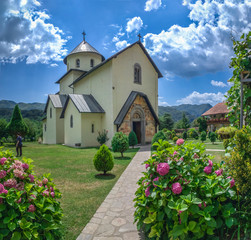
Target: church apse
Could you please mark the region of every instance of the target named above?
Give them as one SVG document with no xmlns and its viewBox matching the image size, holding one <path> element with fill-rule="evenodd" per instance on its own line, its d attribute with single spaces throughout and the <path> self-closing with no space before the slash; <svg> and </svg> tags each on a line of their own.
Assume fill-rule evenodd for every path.
<svg viewBox="0 0 251 240">
<path fill-rule="evenodd" d="M 138 142 L 142 144 L 149 143 L 150 143 L 156 131 L 156 122 L 150 110 L 148 105 L 145 100 L 142 96 L 138 95 L 131 106 L 118 130 L 128 135 L 131 131 L 132 130 L 136 133 L 138 140 Z"/>
</svg>

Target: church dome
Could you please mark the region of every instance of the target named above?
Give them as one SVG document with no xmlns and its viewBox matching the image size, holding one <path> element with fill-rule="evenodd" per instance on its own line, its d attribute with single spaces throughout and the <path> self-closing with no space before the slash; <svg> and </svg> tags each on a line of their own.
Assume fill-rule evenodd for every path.
<svg viewBox="0 0 251 240">
<path fill-rule="evenodd" d="M 101 56 L 103 62 L 105 58 L 104 58 L 102 54 L 101 54 L 93 47 L 86 41 L 85 40 L 85 34 L 83 33 L 84 37 L 84 40 L 74 49 L 64 58 L 64 63 L 67 64 L 67 59 L 70 55 L 82 53 L 93 53 L 98 55 Z"/>
</svg>

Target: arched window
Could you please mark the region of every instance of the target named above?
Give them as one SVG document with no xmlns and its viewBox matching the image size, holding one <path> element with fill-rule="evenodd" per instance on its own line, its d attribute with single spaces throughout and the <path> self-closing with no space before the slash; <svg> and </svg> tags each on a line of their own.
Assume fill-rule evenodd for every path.
<svg viewBox="0 0 251 240">
<path fill-rule="evenodd" d="M 71 115 L 70 118 L 70 127 L 73 128 L 73 115 Z"/>
<path fill-rule="evenodd" d="M 76 67 L 79 68 L 80 66 L 80 60 L 78 59 L 76 59 Z"/>
<path fill-rule="evenodd" d="M 52 118 L 52 108 L 50 108 L 50 118 Z"/>
<path fill-rule="evenodd" d="M 142 83 L 141 80 L 141 67 L 137 62 L 134 66 L 134 83 L 141 84 Z"/>
<path fill-rule="evenodd" d="M 91 59 L 90 62 L 90 67 L 94 67 L 94 59 Z"/>
<path fill-rule="evenodd" d="M 94 133 L 94 124 L 92 124 L 92 133 Z"/>
</svg>

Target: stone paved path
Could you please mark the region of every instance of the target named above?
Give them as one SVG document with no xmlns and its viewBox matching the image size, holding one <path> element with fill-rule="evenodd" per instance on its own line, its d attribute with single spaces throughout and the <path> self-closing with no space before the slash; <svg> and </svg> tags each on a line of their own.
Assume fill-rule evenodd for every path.
<svg viewBox="0 0 251 240">
<path fill-rule="evenodd" d="M 147 146 L 142 146 L 130 163 L 115 185 L 97 211 L 78 237 L 77 240 L 135 240 L 144 239 L 143 235 L 137 231 L 135 223 L 133 225 L 134 218 L 133 216 L 134 212 L 133 201 L 137 187 L 136 183 L 142 174 L 141 174 L 145 169 L 144 165 L 140 165 L 150 157 L 150 145 L 145 145 Z"/>
<path fill-rule="evenodd" d="M 206 151 L 216 151 L 225 152 L 225 150 L 219 149 L 206 149 Z"/>
</svg>

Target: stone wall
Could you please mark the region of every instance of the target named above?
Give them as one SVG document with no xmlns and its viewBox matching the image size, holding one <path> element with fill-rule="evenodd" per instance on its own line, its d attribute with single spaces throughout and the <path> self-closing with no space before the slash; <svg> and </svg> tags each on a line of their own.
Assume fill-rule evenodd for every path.
<svg viewBox="0 0 251 240">
<path fill-rule="evenodd" d="M 119 130 L 127 135 L 131 132 L 131 114 L 132 110 L 138 107 L 141 107 L 144 112 L 145 117 L 144 121 L 145 127 L 145 143 L 150 143 L 155 133 L 155 120 L 151 113 L 151 112 L 144 98 L 138 95 L 133 103 L 130 108 L 128 112 L 125 117 L 123 122 L 119 128 Z"/>
</svg>

